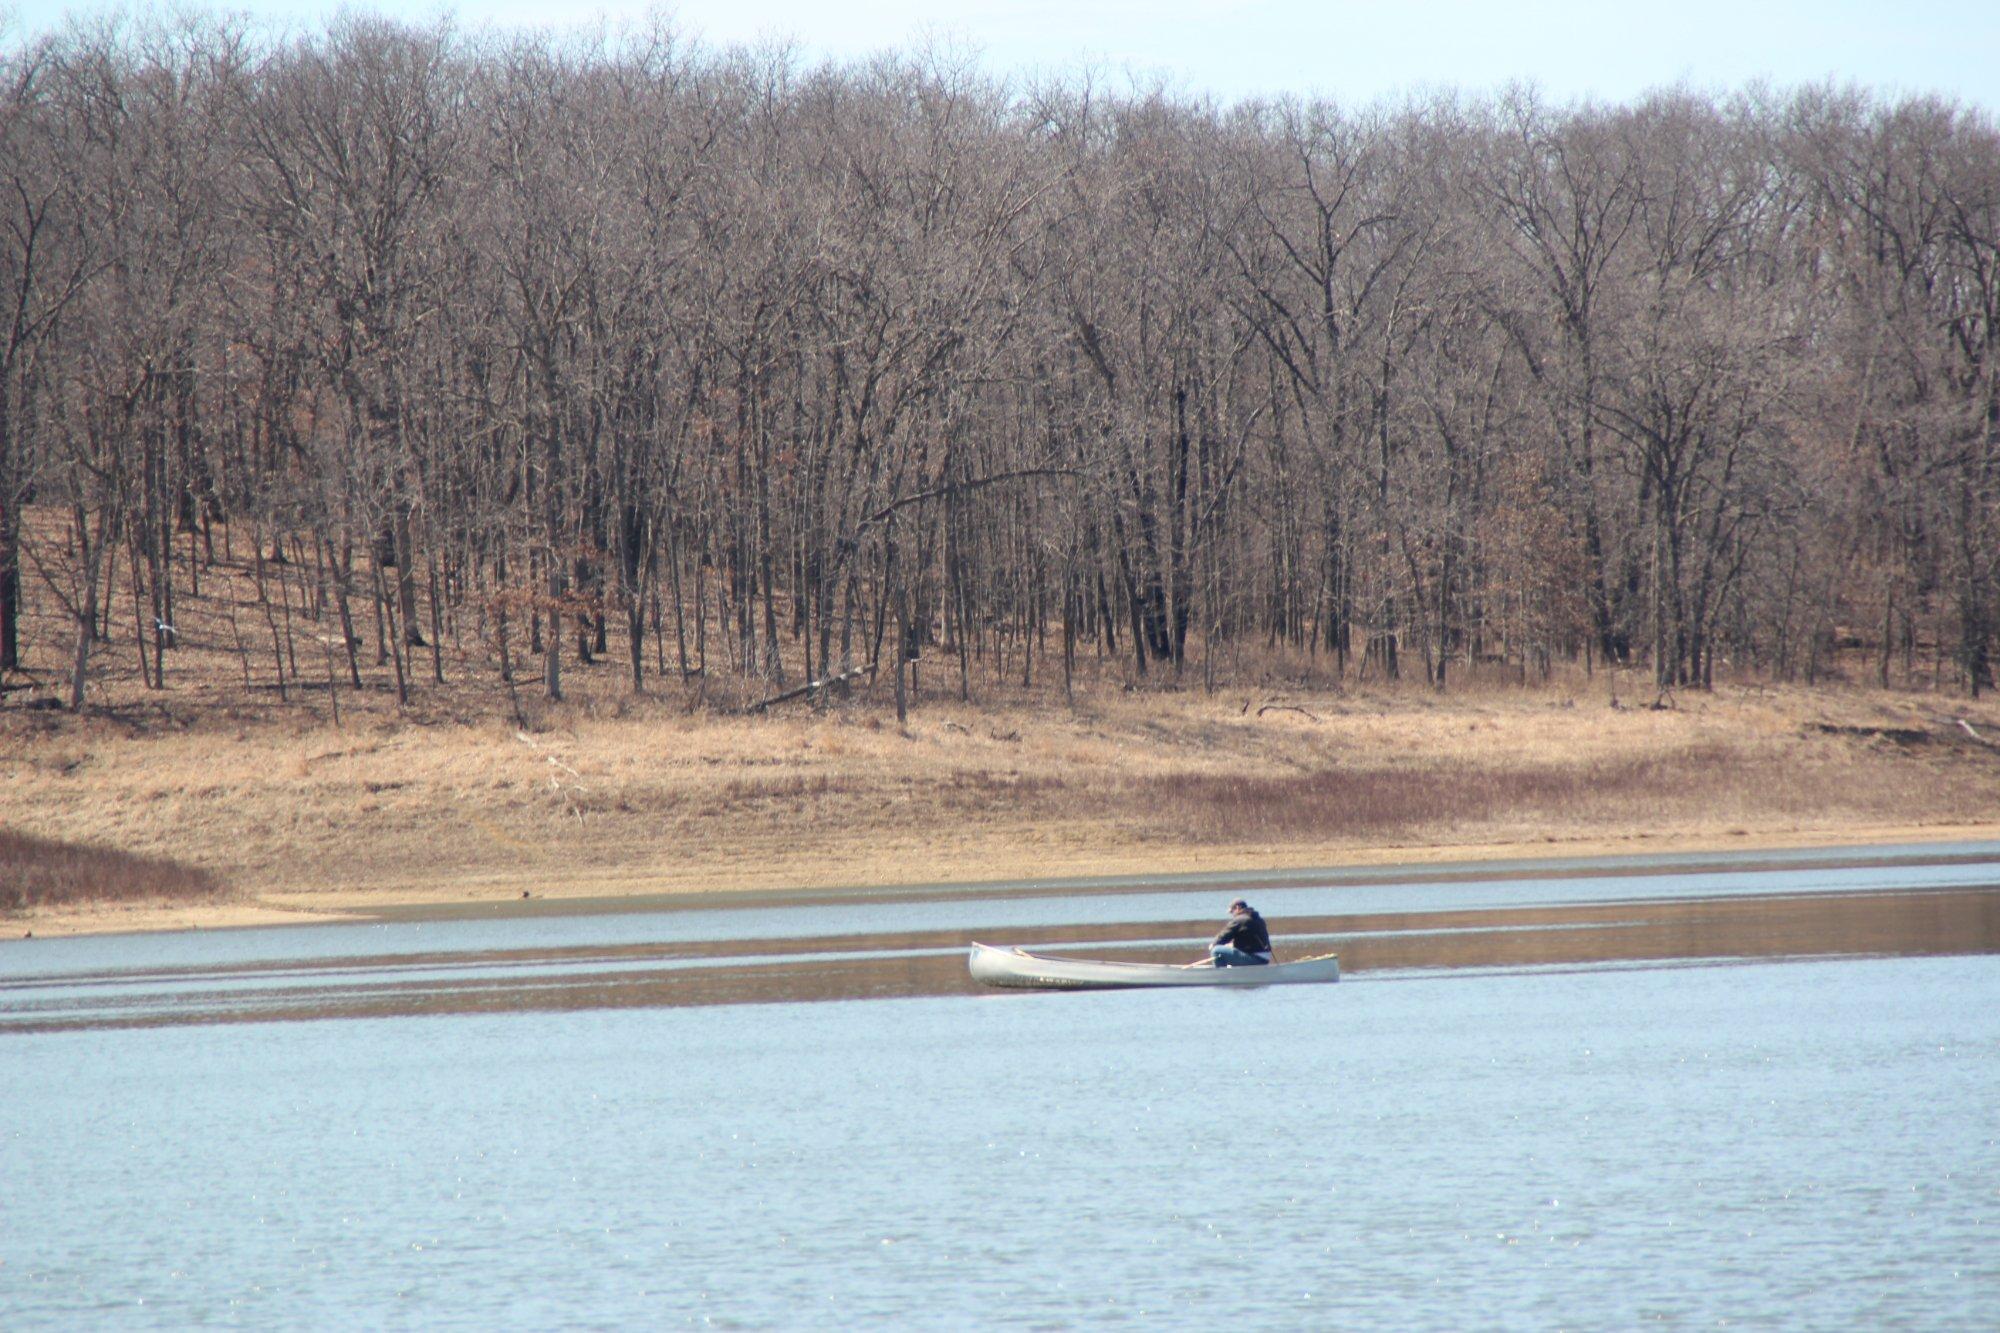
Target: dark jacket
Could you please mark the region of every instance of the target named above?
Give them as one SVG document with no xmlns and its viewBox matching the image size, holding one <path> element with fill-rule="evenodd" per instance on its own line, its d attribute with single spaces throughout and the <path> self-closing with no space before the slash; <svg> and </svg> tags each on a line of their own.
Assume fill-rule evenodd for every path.
<svg viewBox="0 0 2000 1333">
<path fill-rule="evenodd" d="M 1213 941 L 1213 945 L 1230 945 L 1247 953 L 1268 954 L 1273 950 L 1265 920 L 1253 908 L 1243 913 L 1232 915 L 1229 922 Z"/>
</svg>

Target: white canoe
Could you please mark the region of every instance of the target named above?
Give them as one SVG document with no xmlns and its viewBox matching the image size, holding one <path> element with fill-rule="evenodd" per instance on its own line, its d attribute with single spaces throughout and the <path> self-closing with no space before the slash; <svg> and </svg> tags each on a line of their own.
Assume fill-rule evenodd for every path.
<svg viewBox="0 0 2000 1333">
<path fill-rule="evenodd" d="M 968 965 L 973 978 L 990 986 L 1033 989 L 1090 989 L 1175 986 L 1248 986 L 1335 982 L 1339 980 L 1338 955 L 1327 955 L 1292 962 L 1246 967 L 1181 966 L 1065 958 L 972 943 Z"/>
</svg>

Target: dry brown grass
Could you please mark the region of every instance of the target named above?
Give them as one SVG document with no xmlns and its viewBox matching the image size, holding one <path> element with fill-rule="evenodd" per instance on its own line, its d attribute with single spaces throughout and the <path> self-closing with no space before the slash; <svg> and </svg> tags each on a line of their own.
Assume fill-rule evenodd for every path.
<svg viewBox="0 0 2000 1333">
<path fill-rule="evenodd" d="M 213 897 L 220 888 L 213 874 L 163 858 L 139 856 L 105 848 L 75 845 L 0 829 L 0 910 L 19 911 L 30 908 L 67 907 L 142 899 L 180 901 Z"/>
<path fill-rule="evenodd" d="M 1576 809 L 1585 800 L 1602 801 L 1657 791 L 1678 776 L 1676 765 L 1658 756 L 1635 760 L 1597 761 L 1572 768 L 1479 769 L 1455 767 L 1438 770 L 1353 769 L 1269 777 L 1228 777 L 1206 774 L 1168 774 L 1139 784 L 1143 802 L 1167 814 L 1172 824 L 1208 841 L 1234 836 L 1287 842 L 1486 823 L 1503 816 Z"/>
<path fill-rule="evenodd" d="M 1136 783 L 1132 802 L 1200 841 L 1267 840 L 1276 843 L 1419 836 L 1540 827 L 1551 841 L 1592 828 L 1612 837 L 1703 831 L 1722 823 L 1732 835 L 1746 825 L 1816 830 L 1842 819 L 1882 823 L 1976 820 L 1994 813 L 1990 786 L 1928 774 L 1797 746 L 1763 753 L 1710 741 L 1677 752 L 1511 767 L 1440 763 L 1408 768 L 1358 768 L 1270 777 L 1171 774 Z"/>
<path fill-rule="evenodd" d="M 1624 673 L 1573 674 L 1531 684 L 1470 678 L 1441 696 L 1418 685 L 1334 684 L 1320 662 L 1277 654 L 1231 653 L 1223 690 L 1203 691 L 1198 663 L 1183 681 L 1130 679 L 1122 659 L 1084 659 L 1072 700 L 1055 681 L 1020 689 L 1017 665 L 976 664 L 973 704 L 958 703 L 955 663 L 926 665 L 907 729 L 897 727 L 887 682 L 821 712 L 799 703 L 765 716 L 719 714 L 679 681 L 633 697 L 617 659 L 568 670 L 566 703 L 520 698 L 524 726 L 482 656 L 446 656 L 447 686 L 417 683 L 411 707 L 397 708 L 381 668 L 360 694 L 342 690 L 338 725 L 321 689 L 278 698 L 258 661 L 247 689 L 225 614 L 230 572 L 217 569 L 177 613 L 187 644 L 171 656 L 165 692 L 138 686 L 129 641 L 105 650 L 86 716 L 0 706 L 0 825 L 21 834 L 166 859 L 212 875 L 243 900 L 308 909 L 366 902 L 973 880 L 1259 868 L 1477 854 L 1527 847 L 1697 846 L 1921 835 L 1924 829 L 2000 825 L 2000 753 L 1964 735 L 1955 717 L 2000 736 L 2000 717 L 1951 698 L 1849 688 L 1727 686 L 1655 709 L 1650 685 Z M 49 681 L 60 629 L 40 606 L 29 664 Z"/>
<path fill-rule="evenodd" d="M 1738 839 L 1819 840 L 2000 821 L 2000 758 L 1930 721 L 1921 745 L 1873 739 L 1865 727 L 1912 722 L 1910 700 L 1850 691 L 1722 690 L 1671 711 L 1633 710 L 1560 690 L 1474 692 L 1437 699 L 1416 691 L 1286 696 L 1312 713 L 1256 712 L 1261 693 L 1145 693 L 1099 687 L 1070 706 L 1020 695 L 980 707 L 927 699 L 904 731 L 884 719 L 886 700 L 859 698 L 844 709 L 750 718 L 690 714 L 662 701 L 631 701 L 617 714 L 582 703 L 550 711 L 534 734 L 494 720 L 421 725 L 378 713 L 332 725 L 274 715 L 141 728 L 115 718 L 0 713 L 0 820 L 23 832 L 180 861 L 217 875 L 241 896 L 306 908 L 367 902 L 970 880 L 1306 865 L 1552 844 L 1728 845 Z"/>
</svg>

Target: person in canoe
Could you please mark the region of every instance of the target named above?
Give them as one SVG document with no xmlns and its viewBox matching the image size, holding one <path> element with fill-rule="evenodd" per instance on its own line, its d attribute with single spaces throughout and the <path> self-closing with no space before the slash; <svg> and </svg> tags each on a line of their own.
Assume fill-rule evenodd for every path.
<svg viewBox="0 0 2000 1333">
<path fill-rule="evenodd" d="M 1272 960 L 1272 948 L 1267 925 L 1259 913 L 1239 898 L 1230 905 L 1230 920 L 1212 942 L 1210 952 L 1214 967 L 1227 967 L 1268 965 Z"/>
</svg>

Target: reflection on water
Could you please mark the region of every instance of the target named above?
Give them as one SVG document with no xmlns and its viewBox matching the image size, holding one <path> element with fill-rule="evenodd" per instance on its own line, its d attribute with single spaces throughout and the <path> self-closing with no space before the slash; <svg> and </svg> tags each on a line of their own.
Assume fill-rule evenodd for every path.
<svg viewBox="0 0 2000 1333">
<path fill-rule="evenodd" d="M 2000 870 L 1990 854 L 1860 868 L 1680 869 L 1656 876 L 1268 884 L 1251 891 L 1294 954 L 1339 949 L 1350 981 L 1335 987 L 964 996 L 969 938 L 1163 962 L 1195 956 L 1232 893 L 1226 883 L 1004 899 L 903 894 L 602 916 L 537 916 L 6 944 L 0 957 L 0 1329 L 134 1328 L 1075 1327 L 1385 1328 L 1714 1326 L 1992 1328 L 1999 1308 Z"/>
<path fill-rule="evenodd" d="M 268 1020 L 764 1003 L 973 993 L 964 963 L 964 930 L 902 930 L 824 936 L 717 939 L 682 930 L 683 938 L 643 943 L 496 948 L 305 957 L 258 957 L 224 963 L 22 971 L 0 981 L 0 1033 Z M 2000 886 L 1923 890 L 1640 898 L 1518 907 L 1273 916 L 1281 953 L 1338 951 L 1350 980 L 1371 980 L 1435 969 L 1546 967 L 1769 957 L 1906 956 L 2000 952 Z M 1195 956 L 1214 922 L 1197 920 L 1062 921 L 1062 903 L 1050 900 L 1044 925 L 983 928 L 988 943 L 1025 944 L 1130 961 L 1182 961 Z M 365 927 L 329 927 L 315 942 L 338 930 L 365 937 Z M 126 940 L 130 955 L 143 955 L 144 940 Z M 885 922 L 905 919 L 901 909 L 883 912 Z"/>
</svg>

